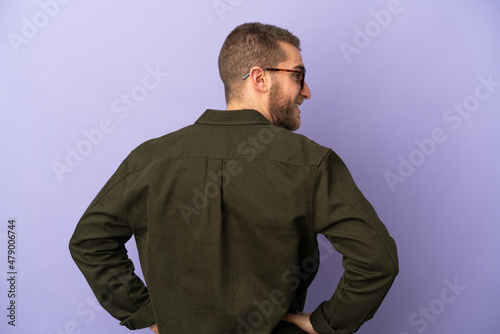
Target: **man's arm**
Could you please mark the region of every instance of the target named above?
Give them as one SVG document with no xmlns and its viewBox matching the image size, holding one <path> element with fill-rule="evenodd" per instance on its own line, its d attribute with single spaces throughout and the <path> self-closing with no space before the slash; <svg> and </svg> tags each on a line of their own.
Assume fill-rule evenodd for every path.
<svg viewBox="0 0 500 334">
<path fill-rule="evenodd" d="M 372 318 L 385 297 L 398 272 L 398 263 L 396 245 L 394 241 L 368 201 L 364 197 L 355 184 L 343 161 L 331 150 L 318 169 L 314 194 L 315 198 L 313 205 L 314 215 L 314 225 L 316 232 L 324 234 L 338 252 L 343 255 L 343 266 L 345 270 L 334 294 L 331 299 L 322 303 L 311 315 L 310 320 L 315 330 L 320 334 L 353 333 L 366 321 Z"/>
<path fill-rule="evenodd" d="M 130 329 L 136 329 L 148 327 L 155 323 L 154 316 L 147 289 L 142 281 L 134 272 L 134 265 L 127 255 L 125 244 L 133 234 L 128 221 L 123 199 L 126 188 L 126 169 L 123 163 L 118 170 L 100 192 L 83 215 L 72 237 L 69 246 L 72 257 L 82 272 L 101 305 L 114 317 L 121 320 L 121 324 Z"/>
</svg>

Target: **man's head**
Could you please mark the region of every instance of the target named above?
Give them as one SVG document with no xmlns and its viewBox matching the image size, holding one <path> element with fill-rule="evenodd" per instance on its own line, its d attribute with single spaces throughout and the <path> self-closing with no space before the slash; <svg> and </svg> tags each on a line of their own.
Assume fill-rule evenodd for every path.
<svg viewBox="0 0 500 334">
<path fill-rule="evenodd" d="M 300 53 L 300 42 L 298 38 L 286 30 L 275 26 L 258 23 L 246 23 L 235 28 L 227 37 L 219 55 L 219 72 L 225 88 L 226 101 L 228 106 L 236 106 L 240 108 L 254 108 L 261 112 L 274 124 L 295 131 L 300 125 L 300 119 L 298 107 L 304 99 L 308 99 L 310 95 L 308 87 L 304 82 L 305 70 Z"/>
</svg>

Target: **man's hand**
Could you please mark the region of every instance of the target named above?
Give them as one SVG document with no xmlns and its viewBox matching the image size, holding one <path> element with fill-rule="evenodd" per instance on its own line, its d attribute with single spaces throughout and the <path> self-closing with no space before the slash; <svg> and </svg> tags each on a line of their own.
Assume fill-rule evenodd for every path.
<svg viewBox="0 0 500 334">
<path fill-rule="evenodd" d="M 298 327 L 304 331 L 309 334 L 318 334 L 314 329 L 310 321 L 310 313 L 306 313 L 298 312 L 298 314 L 294 314 L 288 313 L 281 319 L 284 321 L 286 321 L 294 324 Z"/>
<path fill-rule="evenodd" d="M 159 334 L 158 328 L 156 324 L 152 325 L 149 327 L 150 330 L 156 334 Z"/>
</svg>

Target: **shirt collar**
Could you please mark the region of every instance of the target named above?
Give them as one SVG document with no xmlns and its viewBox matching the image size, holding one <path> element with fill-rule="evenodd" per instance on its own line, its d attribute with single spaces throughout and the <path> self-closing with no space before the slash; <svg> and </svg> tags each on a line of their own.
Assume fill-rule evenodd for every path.
<svg viewBox="0 0 500 334">
<path fill-rule="evenodd" d="M 251 109 L 233 110 L 217 110 L 207 109 L 199 118 L 194 124 L 221 125 L 239 125 L 262 124 L 270 124 L 272 123 L 259 112 L 255 110 Z"/>
</svg>

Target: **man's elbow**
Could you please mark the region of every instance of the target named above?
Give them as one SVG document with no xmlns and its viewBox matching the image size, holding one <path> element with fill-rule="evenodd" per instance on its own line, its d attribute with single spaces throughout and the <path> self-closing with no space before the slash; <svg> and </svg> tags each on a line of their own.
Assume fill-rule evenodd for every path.
<svg viewBox="0 0 500 334">
<path fill-rule="evenodd" d="M 397 262 L 391 261 L 391 263 L 385 266 L 384 271 L 385 275 L 391 282 L 394 281 L 394 280 L 399 273 L 399 266 Z"/>
<path fill-rule="evenodd" d="M 390 286 L 398 274 L 399 272 L 399 267 L 397 255 L 395 248 L 389 249 L 385 247 L 380 247 L 376 248 L 372 248 L 372 251 L 369 257 L 366 258 L 366 270 L 371 274 L 368 274 L 368 279 L 372 279 L 377 280 L 381 284 Z"/>
<path fill-rule="evenodd" d="M 376 261 L 376 265 L 381 276 L 385 278 L 387 282 L 391 282 L 388 284 L 391 284 L 399 273 L 399 265 L 397 255 L 394 248 L 394 252 L 388 252 L 383 255 L 379 256 Z"/>
</svg>

